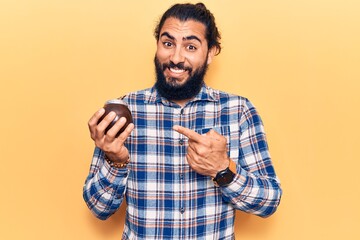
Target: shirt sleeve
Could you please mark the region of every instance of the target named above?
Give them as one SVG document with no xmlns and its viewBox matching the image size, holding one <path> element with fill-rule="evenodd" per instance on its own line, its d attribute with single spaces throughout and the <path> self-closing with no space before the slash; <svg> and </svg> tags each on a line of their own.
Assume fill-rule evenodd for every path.
<svg viewBox="0 0 360 240">
<path fill-rule="evenodd" d="M 228 185 L 221 188 L 224 200 L 231 202 L 236 209 L 263 217 L 267 217 L 274 213 L 279 205 L 282 193 L 280 182 L 275 173 L 269 152 L 263 125 L 262 121 L 253 105 L 246 99 L 240 121 L 240 142 L 239 157 L 237 160 L 237 172 L 233 181 Z"/>
<path fill-rule="evenodd" d="M 104 156 L 104 152 L 100 149 L 96 147 L 93 156 L 88 177 L 86 179 L 83 189 L 83 197 L 86 203 L 89 208 L 97 218 L 104 220 L 111 216 L 120 206 L 123 200 L 125 194 L 128 175 L 128 168 L 120 169 L 112 167 L 105 161 Z"/>
</svg>

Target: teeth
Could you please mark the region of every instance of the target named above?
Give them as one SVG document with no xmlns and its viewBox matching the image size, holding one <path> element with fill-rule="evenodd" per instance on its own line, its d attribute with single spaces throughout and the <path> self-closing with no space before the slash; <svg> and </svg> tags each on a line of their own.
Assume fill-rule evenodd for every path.
<svg viewBox="0 0 360 240">
<path fill-rule="evenodd" d="M 170 68 L 170 71 L 176 73 L 181 73 L 185 71 L 184 69 L 178 69 Z"/>
</svg>

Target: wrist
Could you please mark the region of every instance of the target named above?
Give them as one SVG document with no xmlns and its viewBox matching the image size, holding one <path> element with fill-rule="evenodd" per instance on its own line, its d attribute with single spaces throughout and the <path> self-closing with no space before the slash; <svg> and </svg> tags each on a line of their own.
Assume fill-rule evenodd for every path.
<svg viewBox="0 0 360 240">
<path fill-rule="evenodd" d="M 211 176 L 213 178 L 215 178 L 218 173 L 225 170 L 225 169 L 229 168 L 232 170 L 234 169 L 232 167 L 231 169 L 230 166 L 232 162 L 235 163 L 229 158 L 227 158 L 227 160 L 221 163 L 223 164 L 219 165 L 217 169 L 214 169 L 214 171 Z M 233 170 L 234 174 L 236 171 L 236 167 L 234 172 Z"/>
<path fill-rule="evenodd" d="M 126 161 L 121 161 L 123 162 L 117 161 L 115 161 L 111 160 L 105 153 L 104 157 L 105 161 L 112 167 L 117 168 L 125 168 L 130 161 L 130 157 L 128 157 Z"/>
</svg>

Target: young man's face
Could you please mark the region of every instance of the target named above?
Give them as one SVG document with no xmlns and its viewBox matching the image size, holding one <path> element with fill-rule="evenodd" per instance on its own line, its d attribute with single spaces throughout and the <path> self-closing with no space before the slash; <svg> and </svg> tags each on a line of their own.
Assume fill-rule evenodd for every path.
<svg viewBox="0 0 360 240">
<path fill-rule="evenodd" d="M 167 92 L 174 90 L 174 94 L 165 97 L 177 100 L 179 98 L 188 99 L 199 92 L 188 93 L 196 86 L 202 85 L 207 66 L 211 62 L 213 55 L 213 51 L 209 51 L 207 41 L 205 37 L 205 32 L 206 28 L 204 24 L 191 20 L 185 21 L 183 22 L 175 18 L 168 18 L 164 23 L 160 31 L 155 60 L 157 75 L 157 88 L 167 88 Z M 182 87 L 187 87 L 187 90 L 181 90 Z M 186 94 L 190 94 L 192 96 L 187 96 Z M 159 83 L 159 81 L 163 81 L 163 83 Z M 185 86 L 189 84 L 192 86 Z"/>
</svg>

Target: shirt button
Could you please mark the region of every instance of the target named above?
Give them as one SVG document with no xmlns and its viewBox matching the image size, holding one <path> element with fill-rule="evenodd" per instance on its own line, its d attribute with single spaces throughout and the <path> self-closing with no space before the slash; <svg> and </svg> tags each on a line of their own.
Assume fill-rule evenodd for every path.
<svg viewBox="0 0 360 240">
<path fill-rule="evenodd" d="M 184 140 L 182 139 L 180 139 L 179 142 L 180 145 L 183 145 L 184 144 Z"/>
<path fill-rule="evenodd" d="M 181 173 L 180 175 L 180 179 L 184 179 L 184 174 Z"/>
<path fill-rule="evenodd" d="M 185 208 L 183 207 L 180 208 L 180 213 L 183 214 L 185 212 Z"/>
</svg>

